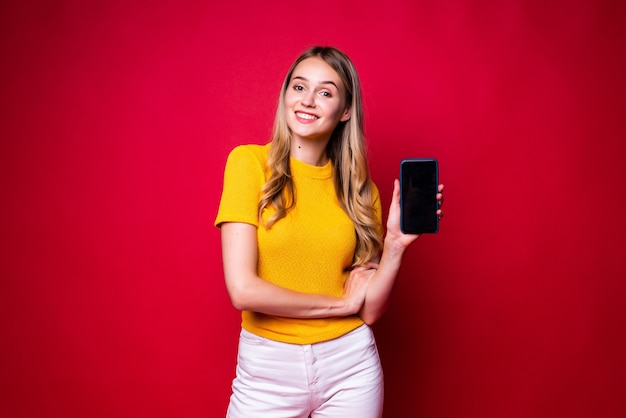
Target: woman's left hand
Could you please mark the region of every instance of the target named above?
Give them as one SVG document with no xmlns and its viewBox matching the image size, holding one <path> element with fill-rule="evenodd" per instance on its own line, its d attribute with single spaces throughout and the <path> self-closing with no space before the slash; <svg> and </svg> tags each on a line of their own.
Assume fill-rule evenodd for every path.
<svg viewBox="0 0 626 418">
<path fill-rule="evenodd" d="M 387 234 L 386 239 L 390 239 L 405 249 L 407 247 L 420 236 L 417 234 L 405 234 L 401 232 L 400 225 L 400 184 L 397 178 L 394 182 L 394 188 L 387 223 Z M 444 214 L 441 208 L 444 200 L 443 193 L 444 185 L 439 183 L 436 198 L 438 202 L 437 216 L 441 219 L 444 215 Z"/>
</svg>

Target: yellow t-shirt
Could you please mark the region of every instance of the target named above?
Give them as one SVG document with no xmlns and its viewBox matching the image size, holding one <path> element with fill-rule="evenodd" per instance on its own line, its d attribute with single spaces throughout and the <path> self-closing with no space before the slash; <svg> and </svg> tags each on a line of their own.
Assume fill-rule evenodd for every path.
<svg viewBox="0 0 626 418">
<path fill-rule="evenodd" d="M 240 145 L 230 153 L 225 168 L 223 192 L 215 225 L 219 227 L 223 222 L 243 222 L 257 226 L 258 252 L 258 276 L 277 285 L 300 292 L 341 296 L 353 258 L 356 245 L 356 233 L 353 224 L 339 203 L 335 193 L 332 162 L 322 167 L 312 166 L 291 158 L 290 162 L 295 191 L 295 206 L 290 209 L 285 217 L 267 229 L 258 221 L 258 205 L 261 195 L 261 189 L 270 175 L 266 165 L 269 147 L 268 145 Z M 288 343 L 309 344 L 329 340 L 340 336 L 364 324 L 358 316 L 338 317 L 318 319 L 299 319 L 273 316 L 249 311 L 242 311 L 242 327 L 250 332 L 263 337 Z M 380 222 L 381 208 L 378 190 L 374 186 L 374 202 Z M 273 208 L 266 208 L 262 214 L 264 220 L 273 213 Z"/>
</svg>

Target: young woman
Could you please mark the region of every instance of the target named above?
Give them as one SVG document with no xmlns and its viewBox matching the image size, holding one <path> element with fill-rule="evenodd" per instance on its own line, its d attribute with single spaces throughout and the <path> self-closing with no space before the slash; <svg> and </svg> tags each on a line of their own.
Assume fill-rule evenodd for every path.
<svg viewBox="0 0 626 418">
<path fill-rule="evenodd" d="M 366 158 L 360 85 L 357 73 L 350 59 L 343 52 L 331 47 L 315 47 L 306 51 L 293 63 L 284 81 L 279 100 L 272 141 L 265 145 L 244 145 L 235 148 L 227 158 L 223 192 L 215 225 L 221 228 L 223 264 L 227 290 L 234 306 L 243 312 L 236 376 L 227 417 L 380 417 L 382 413 L 383 377 L 375 341 L 370 327 L 385 311 L 405 249 L 419 236 L 401 234 L 399 224 L 399 182 L 395 181 L 384 241 L 379 191 L 370 179 Z M 436 197 L 442 202 L 442 184 Z"/>
</svg>

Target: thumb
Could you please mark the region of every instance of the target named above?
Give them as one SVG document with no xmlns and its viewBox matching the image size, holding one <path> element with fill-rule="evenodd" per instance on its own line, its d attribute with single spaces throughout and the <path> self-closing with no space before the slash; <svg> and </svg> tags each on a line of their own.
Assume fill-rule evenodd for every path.
<svg viewBox="0 0 626 418">
<path fill-rule="evenodd" d="M 400 198 L 400 183 L 398 179 L 394 179 L 394 184 L 392 198 L 392 204 L 399 204 Z"/>
</svg>

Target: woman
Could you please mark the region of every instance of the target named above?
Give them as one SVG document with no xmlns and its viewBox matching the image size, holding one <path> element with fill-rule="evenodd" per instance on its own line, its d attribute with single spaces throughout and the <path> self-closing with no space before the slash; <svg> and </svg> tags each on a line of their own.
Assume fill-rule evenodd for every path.
<svg viewBox="0 0 626 418">
<path fill-rule="evenodd" d="M 226 165 L 222 198 L 215 224 L 221 228 L 223 264 L 227 290 L 234 306 L 243 312 L 236 376 L 228 412 L 229 417 L 379 417 L 382 413 L 383 377 L 375 341 L 370 326 L 384 314 L 405 249 L 419 236 L 401 234 L 399 226 L 399 182 L 395 181 L 384 242 L 379 192 L 369 176 L 363 130 L 361 90 L 357 73 L 350 59 L 343 52 L 331 47 L 313 47 L 305 52 L 293 63 L 283 83 L 276 116 L 272 141 L 268 145 L 241 145 L 231 152 Z"/>
</svg>

